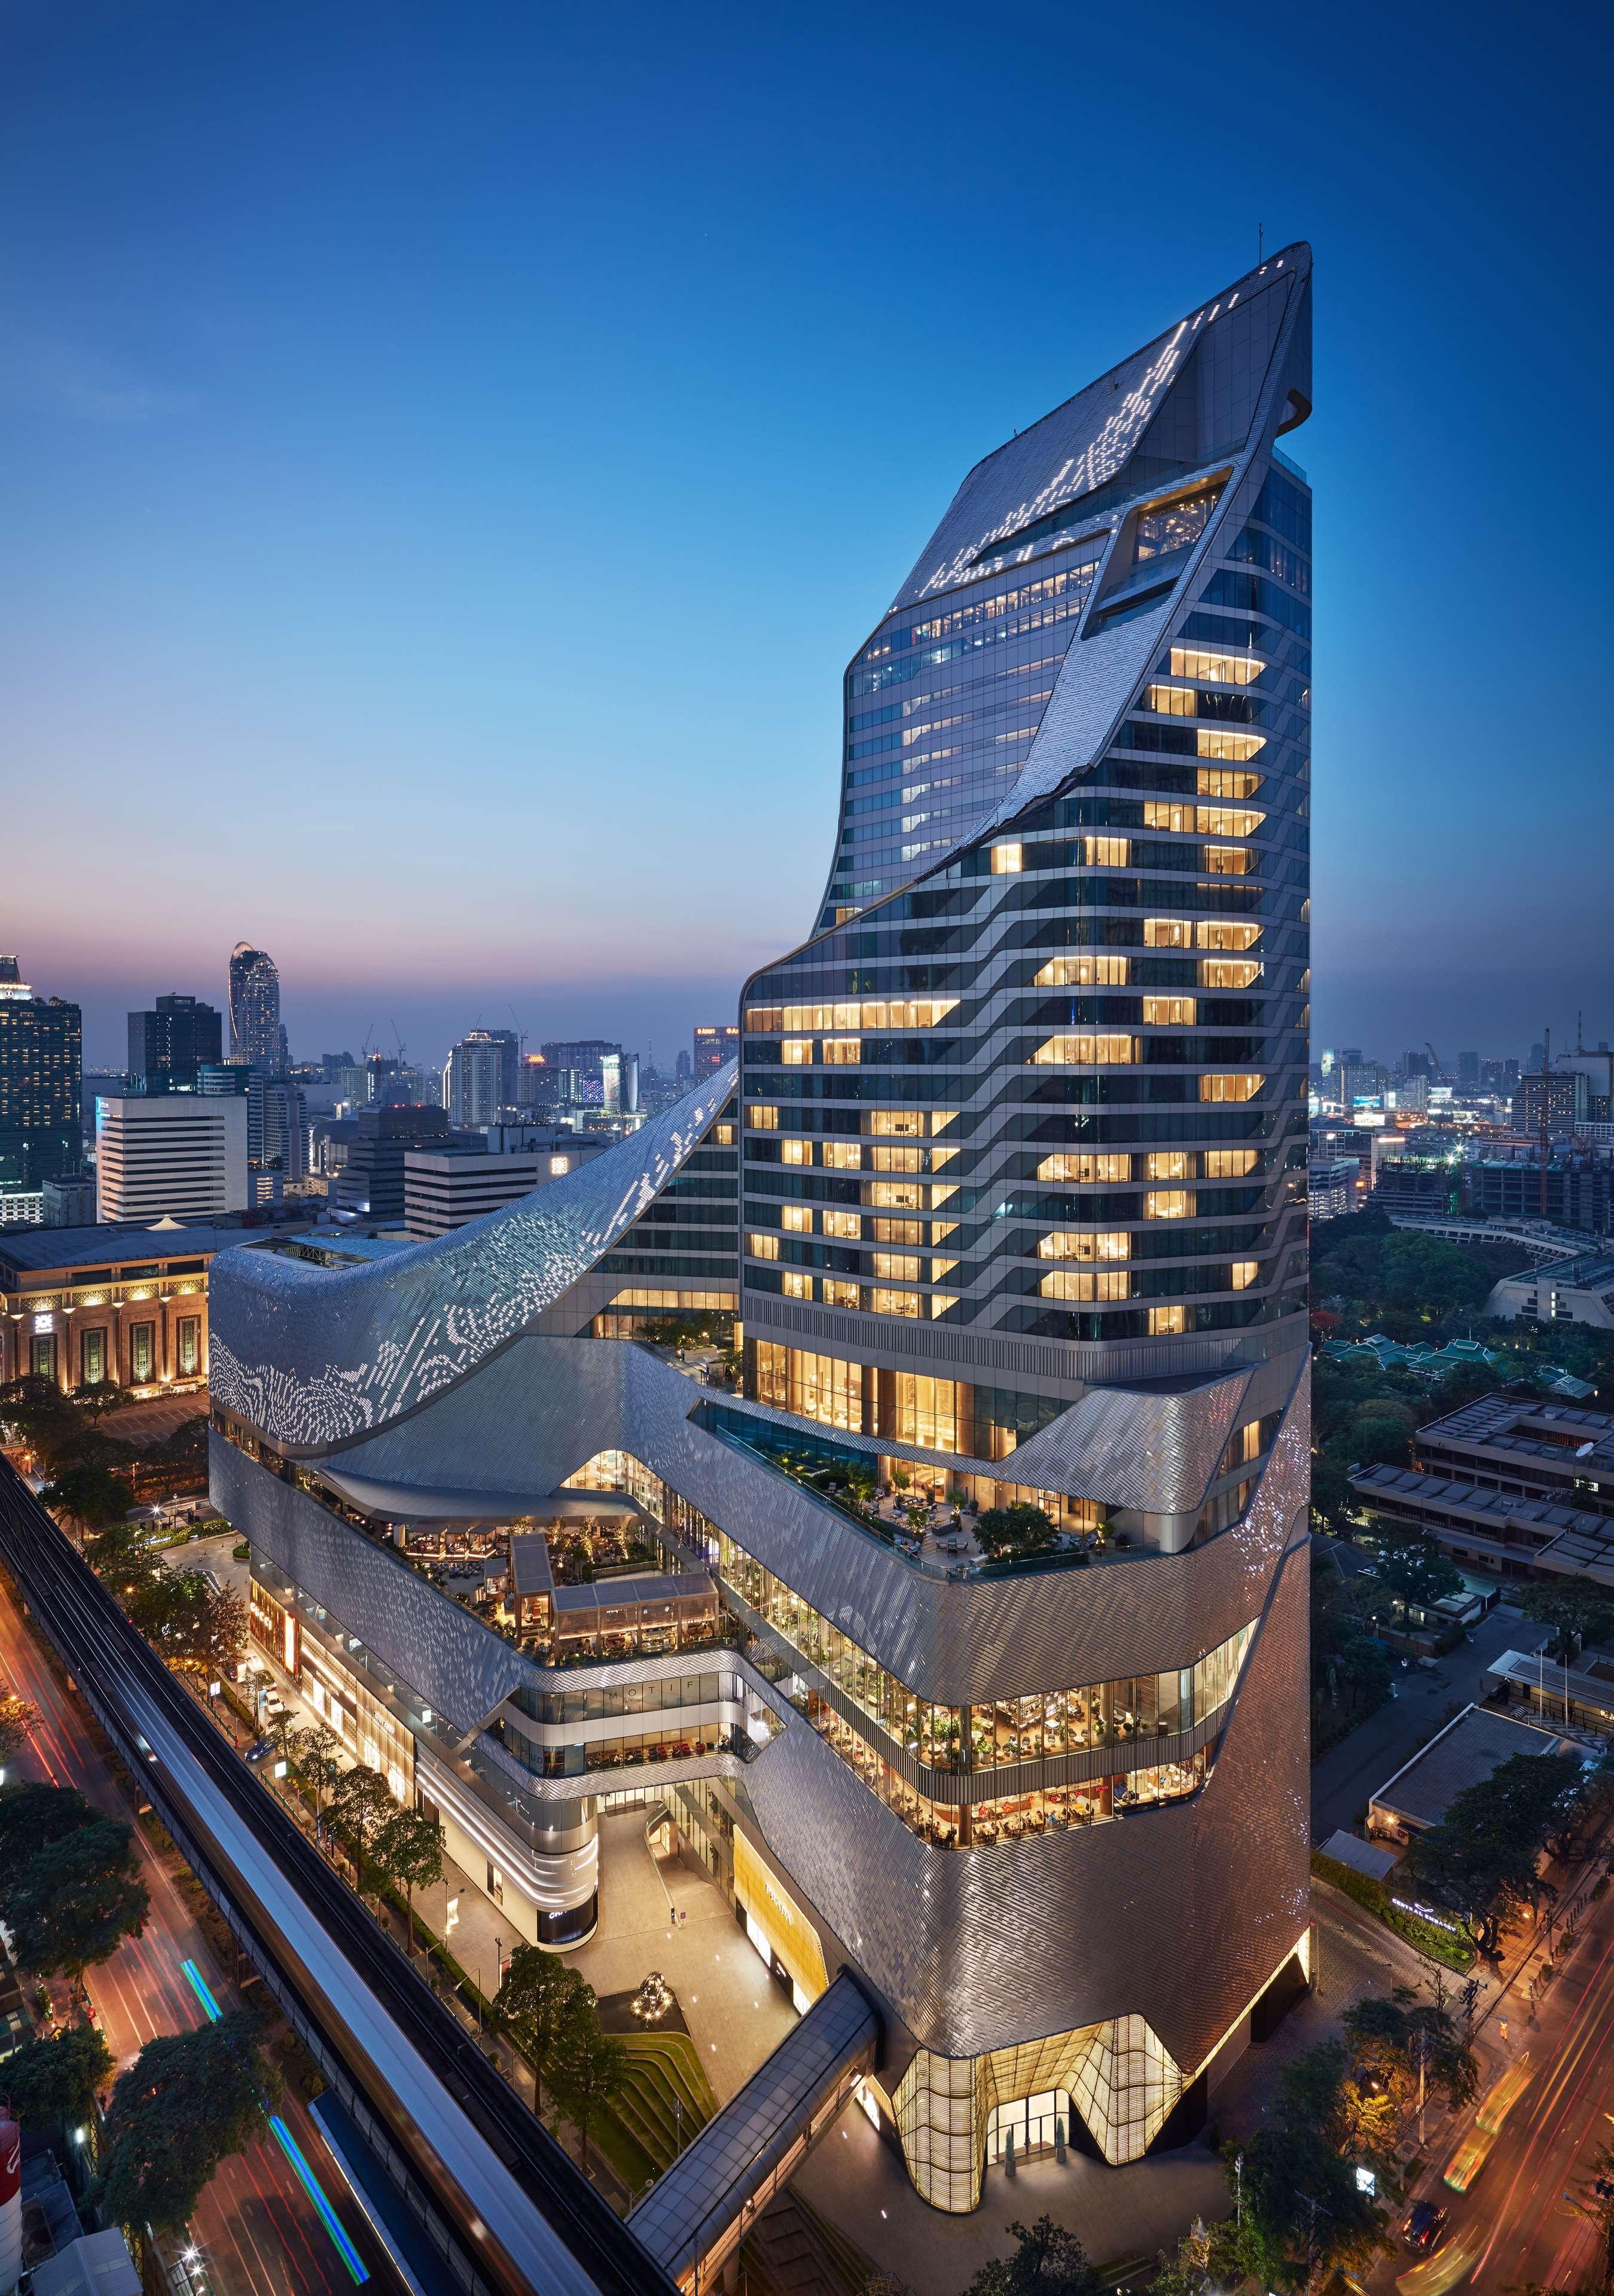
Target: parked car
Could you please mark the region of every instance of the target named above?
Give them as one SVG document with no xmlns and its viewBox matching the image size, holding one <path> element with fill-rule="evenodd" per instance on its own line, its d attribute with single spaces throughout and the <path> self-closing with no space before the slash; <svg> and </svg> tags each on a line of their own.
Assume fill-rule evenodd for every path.
<svg viewBox="0 0 1614 2296">
<path fill-rule="evenodd" d="M 1447 2223 L 1447 2210 L 1431 2201 L 1422 2200 L 1414 2203 L 1403 2221 L 1401 2228 L 1402 2238 L 1407 2247 L 1422 2253 L 1429 2253 L 1437 2247 Z"/>
</svg>

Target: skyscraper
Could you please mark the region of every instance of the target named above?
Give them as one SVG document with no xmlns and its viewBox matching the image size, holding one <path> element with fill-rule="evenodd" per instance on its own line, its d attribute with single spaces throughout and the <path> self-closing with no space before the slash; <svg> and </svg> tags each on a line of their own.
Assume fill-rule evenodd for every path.
<svg viewBox="0 0 1614 2296">
<path fill-rule="evenodd" d="M 283 1075 L 287 1064 L 286 1035 L 280 1018 L 280 988 L 277 967 L 267 954 L 245 942 L 238 943 L 229 958 L 227 1004 L 230 1022 L 230 1059 L 261 1068 L 270 1076 Z"/>
<path fill-rule="evenodd" d="M 81 1131 L 81 1014 L 79 1006 L 54 997 L 40 998 L 22 979 L 16 955 L 0 955 L 0 1192 L 34 1193 L 45 1180 L 79 1170 L 83 1159 Z"/>
<path fill-rule="evenodd" d="M 1118 2168 L 1197 2129 L 1220 2079 L 1309 1979 L 1306 1215 L 1310 491 L 1275 441 L 1309 412 L 1310 257 L 1286 248 L 976 466 L 848 674 L 840 836 L 814 936 L 746 984 L 741 1060 L 589 1166 L 448 1237 L 329 1279 L 243 1250 L 212 1270 L 215 1496 L 250 1543 L 263 1595 L 364 1650 L 414 1736 L 414 1788 L 497 1853 L 502 1917 L 557 1950 L 583 1940 L 619 1879 L 599 1837 L 598 1803 L 626 1759 L 726 1893 L 746 1934 L 819 2032 L 776 2059 L 799 2130 L 812 2120 L 818 2044 L 880 2028 L 862 2095 L 935 2208 L 971 2210 L 988 2169 L 1074 2134 Z M 625 1493 L 672 1570 L 713 1586 L 735 1630 L 713 1676 L 630 1622 L 557 1677 L 542 1649 L 515 1652 L 386 1555 L 384 1518 L 541 1519 L 557 1539 L 581 1490 Z M 704 2133 L 629 2219 L 683 2274 L 692 2223 L 714 2284 L 758 2148 Z M 620 1345 L 651 1312 L 726 1309 L 737 1193 L 744 1392 L 695 1390 L 651 1349 Z M 713 1717 L 638 1734 L 642 1717 L 699 1696 Z M 891 1495 L 952 1503 L 913 1523 Z"/>
<path fill-rule="evenodd" d="M 514 1102 L 505 1100 L 506 1068 L 513 1069 L 515 1048 L 509 1033 L 474 1029 L 451 1049 L 444 1079 L 444 1104 L 455 1127 L 480 1128 L 498 1120 L 501 1107 Z M 513 1096 L 514 1073 L 509 1077 L 510 1090 Z"/>
<path fill-rule="evenodd" d="M 139 1092 L 195 1088 L 197 1069 L 204 1063 L 218 1064 L 222 1059 L 222 1018 L 217 1009 L 193 996 L 172 994 L 156 998 L 154 1009 L 132 1013 L 127 1015 L 128 1046 L 128 1074 L 134 1089 Z"/>
<path fill-rule="evenodd" d="M 692 1080 L 698 1082 L 718 1072 L 726 1062 L 735 1057 L 739 1049 L 740 1030 L 732 1025 L 697 1025 L 692 1031 Z"/>
</svg>

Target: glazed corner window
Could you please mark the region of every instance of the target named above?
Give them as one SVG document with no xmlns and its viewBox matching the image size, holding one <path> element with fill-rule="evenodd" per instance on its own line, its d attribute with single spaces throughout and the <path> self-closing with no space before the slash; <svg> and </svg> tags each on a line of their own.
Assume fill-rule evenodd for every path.
<svg viewBox="0 0 1614 2296">
<path fill-rule="evenodd" d="M 1139 517 L 1135 536 L 1135 562 L 1140 562 L 1188 547 L 1200 537 L 1221 490 L 1218 487 L 1190 497 L 1145 512 Z"/>
<path fill-rule="evenodd" d="M 1144 825 L 1152 829 L 1176 832 L 1192 832 L 1195 826 L 1195 808 L 1190 804 L 1163 800 L 1145 800 L 1143 806 Z"/>
<path fill-rule="evenodd" d="M 1231 1269 L 1232 1288 L 1238 1290 L 1248 1288 L 1256 1282 L 1259 1272 L 1259 1263 L 1255 1260 L 1241 1260 L 1232 1263 Z"/>
<path fill-rule="evenodd" d="M 1209 652 L 1174 645 L 1170 652 L 1171 675 L 1217 684 L 1247 685 L 1259 676 L 1266 667 L 1265 660 L 1249 653 L 1239 654 Z"/>
<path fill-rule="evenodd" d="M 1246 848 L 1208 845 L 1203 849 L 1203 866 L 1208 874 L 1241 875 L 1251 873 L 1254 857 Z"/>
<path fill-rule="evenodd" d="M 1248 1176 L 1256 1169 L 1259 1160 L 1259 1152 L 1252 1149 L 1222 1149 L 1204 1151 L 1204 1177 L 1223 1179 L 1241 1178 Z"/>
<path fill-rule="evenodd" d="M 1151 1335 L 1168 1335 L 1184 1333 L 1186 1324 L 1186 1309 L 1181 1303 L 1151 1307 L 1149 1312 L 1149 1327 Z"/>
<path fill-rule="evenodd" d="M 775 1130 L 779 1128 L 779 1108 L 775 1105 L 752 1103 L 748 1105 L 746 1112 L 748 1124 L 755 1130 Z"/>
<path fill-rule="evenodd" d="M 1087 866 L 1125 867 L 1128 865 L 1131 841 L 1126 838 L 1102 836 L 1088 836 L 1086 840 Z"/>
<path fill-rule="evenodd" d="M 813 1217 L 810 1208 L 802 1205 L 786 1204 L 781 1210 L 781 1225 L 785 1231 L 794 1233 L 812 1233 Z"/>
<path fill-rule="evenodd" d="M 1246 950 L 1254 945 L 1263 928 L 1258 923 L 1211 919 L 1199 921 L 1195 935 L 1198 947 L 1227 950 Z"/>
<path fill-rule="evenodd" d="M 1127 1066 L 1137 1063 L 1137 1040 L 1128 1035 L 1091 1034 L 1056 1035 L 1045 1042 L 1032 1055 L 1034 1064 L 1077 1066 Z"/>
<path fill-rule="evenodd" d="M 1059 1269 L 1043 1275 L 1037 1289 L 1041 1297 L 1066 1300 L 1107 1302 L 1124 1300 L 1130 1296 L 1130 1274 L 1127 1269 L 1090 1271 Z"/>
<path fill-rule="evenodd" d="M 1254 758 L 1265 744 L 1265 737 L 1248 733 L 1200 726 L 1197 734 L 1197 750 L 1200 758 L 1246 761 Z"/>
<path fill-rule="evenodd" d="M 778 1032 L 782 1025 L 782 1006 L 748 1007 L 745 1016 L 745 1027 L 748 1033 Z"/>
<path fill-rule="evenodd" d="M 1191 996 L 1145 996 L 1143 1001 L 1143 1019 L 1147 1025 L 1193 1025 L 1196 1019 L 1196 1000 Z"/>
<path fill-rule="evenodd" d="M 812 1296 L 811 1278 L 805 1274 L 787 1269 L 782 1276 L 782 1288 L 784 1296 L 802 1300 L 810 1300 Z"/>
<path fill-rule="evenodd" d="M 1147 689 L 1145 707 L 1155 713 L 1193 718 L 1197 713 L 1197 693 L 1192 688 L 1154 684 Z"/>
<path fill-rule="evenodd" d="M 1199 1081 L 1199 1096 L 1202 1103 L 1243 1103 L 1253 1099 L 1261 1090 L 1265 1079 L 1259 1075 L 1247 1073 L 1202 1075 Z"/>
<path fill-rule="evenodd" d="M 1020 842 L 992 846 L 990 849 L 991 862 L 991 873 L 1018 873 L 1023 870 L 1023 847 Z"/>
<path fill-rule="evenodd" d="M 1246 959 L 1217 959 L 1204 958 L 1199 964 L 1199 980 L 1200 988 L 1226 989 L 1249 988 L 1260 976 L 1262 966 L 1260 961 Z"/>
<path fill-rule="evenodd" d="M 1055 988 L 1127 985 L 1130 959 L 1123 955 L 1097 953 L 1059 956 L 1047 961 L 1034 976 L 1033 985 Z"/>
<path fill-rule="evenodd" d="M 1037 1168 L 1036 1177 L 1040 1181 L 1086 1184 L 1124 1182 L 1131 1177 L 1132 1155 L 1126 1152 L 1062 1152 L 1042 1159 Z"/>
<path fill-rule="evenodd" d="M 1144 1201 L 1145 1218 L 1152 1219 L 1175 1219 L 1190 1216 L 1194 1210 L 1194 1193 L 1187 1189 L 1151 1191 L 1146 1193 Z"/>
<path fill-rule="evenodd" d="M 861 1061 L 862 1046 L 861 1039 L 855 1037 L 826 1037 L 822 1042 L 822 1063 L 826 1066 L 859 1064 Z"/>
<path fill-rule="evenodd" d="M 1265 815 L 1257 811 L 1225 807 L 1201 806 L 1197 808 L 1197 826 L 1200 833 L 1218 837 L 1246 838 L 1254 834 L 1265 819 Z"/>
<path fill-rule="evenodd" d="M 781 1142 L 781 1161 L 787 1165 L 802 1166 L 811 1163 L 812 1142 L 799 1138 L 787 1138 Z"/>
<path fill-rule="evenodd" d="M 1253 797 L 1261 786 L 1263 776 L 1258 774 L 1239 772 L 1219 767 L 1200 767 L 1197 775 L 1197 790 L 1199 797 L 1242 801 Z"/>
<path fill-rule="evenodd" d="M 1047 1259 L 1103 1261 L 1127 1260 L 1130 1256 L 1131 1238 L 1128 1231 L 1083 1231 L 1053 1230 L 1038 1240 L 1037 1256 Z"/>
<path fill-rule="evenodd" d="M 774 1234 L 753 1232 L 748 1234 L 748 1251 L 752 1258 L 777 1260 L 781 1252 L 780 1238 Z"/>
<path fill-rule="evenodd" d="M 1187 947 L 1192 945 L 1192 926 L 1189 920 L 1157 917 L 1144 919 L 1143 931 L 1144 944 L 1148 947 L 1165 948 Z"/>
<path fill-rule="evenodd" d="M 859 1214 L 828 1208 L 821 1214 L 822 1231 L 824 1234 L 848 1240 L 857 1240 L 861 1237 L 862 1221 Z"/>
<path fill-rule="evenodd" d="M 785 1039 L 782 1046 L 782 1061 L 784 1065 L 812 1065 L 813 1046 L 811 1039 Z"/>
</svg>

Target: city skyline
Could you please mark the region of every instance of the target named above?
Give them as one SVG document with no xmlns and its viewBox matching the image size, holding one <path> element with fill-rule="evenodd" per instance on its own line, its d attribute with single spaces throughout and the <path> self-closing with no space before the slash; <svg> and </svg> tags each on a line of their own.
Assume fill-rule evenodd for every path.
<svg viewBox="0 0 1614 2296">
<path fill-rule="evenodd" d="M 1537 422 L 1537 364 L 1510 346 L 1551 341 L 1558 429 L 1590 424 L 1607 317 L 1574 287 L 1558 217 L 1602 205 L 1572 127 L 1580 94 L 1534 27 L 1518 31 L 1507 75 L 1440 10 L 1393 33 L 1408 70 L 1381 80 L 1371 37 L 1341 56 L 1326 22 L 1292 26 L 1267 84 L 1306 144 L 1235 143 L 1208 178 L 1191 138 L 1133 163 L 1155 98 L 1126 66 L 1124 30 L 1041 19 L 1041 37 L 982 54 L 971 18 L 943 13 L 921 53 L 832 11 L 805 47 L 789 33 L 537 27 L 513 8 L 431 29 L 291 7 L 269 24 L 179 7 L 150 22 L 101 12 L 102 74 L 47 16 L 23 26 L 1 181 L 45 222 L 6 291 L 16 347 L 0 380 L 16 567 L 8 626 L 13 772 L 76 797 L 31 821 L 36 860 L 0 938 L 27 947 L 33 976 L 85 1007 L 91 1061 L 114 1058 L 124 1013 L 173 988 L 219 1000 L 220 956 L 244 936 L 274 952 L 298 1050 L 378 1029 L 434 1050 L 516 1008 L 532 1037 L 586 1028 L 680 1043 L 695 1020 L 723 1018 L 786 914 L 806 924 L 823 883 L 802 821 L 832 798 L 840 746 L 826 694 L 864 632 L 859 601 L 892 594 L 938 484 L 1255 255 L 1303 231 L 1321 250 L 1331 315 L 1320 345 L 1338 417 L 1313 454 L 1327 507 L 1331 642 L 1318 666 L 1316 1034 L 1389 1043 L 1424 1032 L 1520 1046 L 1593 1003 L 1600 947 L 1595 824 L 1607 808 L 1593 753 L 1556 740 L 1554 662 L 1594 644 L 1602 473 L 1583 456 L 1550 460 L 1522 522 L 1511 452 Z M 936 169 L 932 124 L 966 57 L 981 141 L 1037 105 L 1048 60 L 1117 85 L 1071 165 L 1051 147 L 1021 157 L 1012 207 Z M 1495 707 L 1494 568 L 1505 561 L 1513 594 L 1553 597 L 1554 646 L 1511 649 L 1507 709 Z M 130 866 L 183 874 L 187 894 L 128 937 L 113 903 L 67 910 L 59 887 L 124 882 Z M 602 611 L 627 534 L 660 571 L 657 615 L 629 633 Z M 927 295 L 869 295 L 869 213 L 926 255 Z M 1551 876 L 1554 931 L 1543 947 L 1499 947 L 1491 924 Z M 1533 794 L 1523 841 L 1496 833 L 1520 775 Z M 881 139 L 859 135 L 868 85 L 893 90 Z M 1424 67 L 1452 95 L 1432 119 L 1412 93 Z M 251 815 L 284 817 L 269 867 Z M 822 145 L 788 128 L 805 104 L 826 122 Z M 1036 331 L 991 324 L 997 308 L 1038 309 Z M 711 792 L 697 823 L 676 799 L 692 778 Z M 576 197 L 616 152 L 610 196 Z M 762 504 L 773 572 L 754 580 Z"/>
</svg>

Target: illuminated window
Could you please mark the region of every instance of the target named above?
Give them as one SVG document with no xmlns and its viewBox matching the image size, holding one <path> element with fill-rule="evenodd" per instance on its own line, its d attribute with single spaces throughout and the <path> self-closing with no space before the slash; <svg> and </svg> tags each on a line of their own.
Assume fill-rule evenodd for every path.
<svg viewBox="0 0 1614 2296">
<path fill-rule="evenodd" d="M 812 1233 L 813 1217 L 810 1208 L 802 1205 L 786 1204 L 781 1210 L 781 1224 L 785 1231 L 796 1233 Z"/>
<path fill-rule="evenodd" d="M 777 1129 L 779 1126 L 779 1108 L 775 1105 L 752 1103 L 747 1106 L 747 1121 L 755 1129 Z"/>
<path fill-rule="evenodd" d="M 1145 1194 L 1144 1204 L 1145 1217 L 1151 1219 L 1174 1219 L 1190 1216 L 1194 1210 L 1194 1197 L 1192 1191 L 1177 1189 L 1151 1191 Z"/>
<path fill-rule="evenodd" d="M 822 1062 L 827 1066 L 860 1064 L 863 1046 L 860 1039 L 854 1037 L 838 1038 L 826 1037 L 822 1043 Z"/>
<path fill-rule="evenodd" d="M 1210 683 L 1247 685 L 1259 676 L 1266 667 L 1266 661 L 1250 653 L 1236 654 L 1202 651 L 1174 645 L 1170 653 L 1171 673 L 1176 676 L 1194 678 Z"/>
<path fill-rule="evenodd" d="M 1151 947 L 1185 947 L 1192 945 L 1192 927 L 1189 920 L 1153 917 L 1144 919 L 1143 935 L 1145 946 Z"/>
<path fill-rule="evenodd" d="M 891 1210 L 923 1210 L 926 1207 L 924 1187 L 918 1183 L 887 1180 L 864 1183 L 864 1200 L 868 1204 Z"/>
<path fill-rule="evenodd" d="M 1090 836 L 1086 840 L 1087 865 L 1125 867 L 1128 865 L 1131 841 L 1126 838 L 1104 836 Z"/>
<path fill-rule="evenodd" d="M 787 1269 L 782 1275 L 782 1284 L 783 1296 L 803 1300 L 810 1300 L 812 1296 L 811 1279 L 807 1274 Z"/>
<path fill-rule="evenodd" d="M 1051 959 L 1034 975 L 1034 986 L 1058 987 L 1124 986 L 1128 979 L 1129 959 L 1126 955 L 1102 953 L 1066 955 Z"/>
<path fill-rule="evenodd" d="M 1151 1335 L 1180 1334 L 1185 1331 L 1186 1311 L 1182 1303 L 1151 1307 L 1149 1311 L 1149 1327 Z"/>
<path fill-rule="evenodd" d="M 784 1065 L 811 1065 L 813 1058 L 813 1045 L 810 1039 L 786 1039 L 782 1046 L 782 1061 Z"/>
<path fill-rule="evenodd" d="M 900 1316 L 917 1317 L 922 1312 L 922 1301 L 921 1294 L 874 1287 L 869 1292 L 872 1312 Z"/>
<path fill-rule="evenodd" d="M 1265 820 L 1265 815 L 1257 811 L 1222 807 L 1200 806 L 1197 809 L 1197 824 L 1200 833 L 1223 837 L 1243 838 L 1251 836 Z"/>
<path fill-rule="evenodd" d="M 782 1008 L 776 1005 L 747 1008 L 745 1018 L 745 1027 L 748 1033 L 777 1032 L 782 1026 Z"/>
<path fill-rule="evenodd" d="M 876 1276 L 894 1281 L 916 1282 L 921 1281 L 921 1261 L 917 1254 L 876 1250 L 873 1255 L 873 1271 Z"/>
<path fill-rule="evenodd" d="M 1145 996 L 1143 1001 L 1143 1019 L 1147 1025 L 1193 1025 L 1196 1018 L 1196 1000 L 1191 996 Z"/>
<path fill-rule="evenodd" d="M 781 1253 L 780 1237 L 772 1234 L 753 1232 L 748 1234 L 748 1250 L 752 1258 L 777 1260 Z"/>
<path fill-rule="evenodd" d="M 1256 960 L 1222 959 L 1206 959 L 1199 961 L 1199 980 L 1200 988 L 1227 989 L 1249 988 L 1258 980 L 1263 969 L 1260 962 Z"/>
<path fill-rule="evenodd" d="M 848 1240 L 856 1240 L 860 1237 L 862 1227 L 861 1216 L 856 1213 L 827 1208 L 821 1215 L 822 1234 Z"/>
<path fill-rule="evenodd" d="M 787 1138 L 781 1143 L 781 1160 L 783 1164 L 796 1166 L 809 1165 L 812 1160 L 812 1142 L 799 1138 Z"/>
<path fill-rule="evenodd" d="M 1231 1269 L 1232 1287 L 1237 1291 L 1249 1287 L 1257 1280 L 1259 1271 L 1259 1263 L 1255 1260 L 1242 1260 L 1233 1262 Z"/>
<path fill-rule="evenodd" d="M 1191 688 L 1153 684 L 1147 689 L 1145 707 L 1157 713 L 1192 718 L 1197 714 L 1197 693 Z"/>
<path fill-rule="evenodd" d="M 959 999 L 912 999 L 873 1002 L 865 1000 L 861 1008 L 861 1026 L 864 1029 L 895 1029 L 928 1028 L 937 1025 L 955 1009 Z"/>
<path fill-rule="evenodd" d="M 1203 867 L 1208 874 L 1241 875 L 1250 873 L 1254 865 L 1254 857 L 1245 848 L 1207 845 L 1203 849 Z"/>
<path fill-rule="evenodd" d="M 1131 1236 L 1128 1231 L 1085 1231 L 1054 1230 L 1040 1239 L 1036 1249 L 1039 1258 L 1089 1261 L 1126 1260 L 1131 1256 Z"/>
<path fill-rule="evenodd" d="M 1128 1035 L 1091 1034 L 1065 1034 L 1050 1037 L 1032 1056 L 1035 1064 L 1095 1066 L 1135 1064 L 1137 1058 L 1137 1040 Z"/>
<path fill-rule="evenodd" d="M 718 1145 L 732 1146 L 735 1144 L 736 1133 L 735 1127 L 731 1123 L 719 1122 L 714 1128 L 713 1137 Z"/>
<path fill-rule="evenodd" d="M 860 1287 L 854 1282 L 825 1278 L 822 1284 L 822 1296 L 825 1304 L 846 1308 L 857 1309 L 860 1300 Z"/>
<path fill-rule="evenodd" d="M 1188 547 L 1200 537 L 1220 493 L 1219 486 L 1184 499 L 1144 512 L 1139 516 L 1135 534 L 1135 559 L 1139 562 Z"/>
<path fill-rule="evenodd" d="M 1146 1159 L 1145 1177 L 1151 1181 L 1170 1181 L 1192 1178 L 1194 1175 L 1194 1156 L 1192 1152 L 1176 1150 L 1149 1152 Z"/>
<path fill-rule="evenodd" d="M 1197 790 L 1200 797 L 1233 800 L 1243 800 L 1253 797 L 1262 785 L 1263 777 L 1260 774 L 1236 771 L 1223 767 L 1200 767 L 1197 775 Z"/>
<path fill-rule="evenodd" d="M 1143 811 L 1145 825 L 1152 829 L 1180 832 L 1192 832 L 1195 827 L 1195 808 L 1191 804 L 1164 800 L 1144 800 Z"/>
<path fill-rule="evenodd" d="M 869 1167 L 877 1171 L 919 1172 L 924 1168 L 925 1150 L 918 1147 L 876 1145 L 871 1147 L 869 1153 Z"/>
<path fill-rule="evenodd" d="M 1259 923 L 1208 919 L 1200 921 L 1196 929 L 1197 945 L 1201 948 L 1243 950 L 1249 948 L 1260 935 L 1262 929 Z"/>
<path fill-rule="evenodd" d="M 923 1223 L 918 1219 L 883 1218 L 874 1218 L 873 1225 L 873 1239 L 878 1243 L 903 1246 L 918 1246 L 924 1242 Z M 940 1224 L 947 1227 L 952 1224 Z"/>
<path fill-rule="evenodd" d="M 1083 1184 L 1125 1182 L 1130 1178 L 1132 1160 L 1129 1153 L 1061 1152 L 1041 1160 L 1037 1168 L 1037 1178 L 1042 1181 Z"/>
<path fill-rule="evenodd" d="M 1200 1099 L 1203 1102 L 1249 1102 L 1259 1093 L 1265 1080 L 1261 1076 L 1249 1073 L 1204 1075 L 1200 1078 Z"/>
<path fill-rule="evenodd" d="M 1130 1273 L 1125 1269 L 1088 1272 L 1061 1269 L 1044 1274 L 1037 1288 L 1042 1297 L 1068 1300 L 1114 1302 L 1130 1297 Z"/>
<path fill-rule="evenodd" d="M 1200 758 L 1245 761 L 1254 758 L 1265 744 L 1265 736 L 1224 728 L 1200 726 L 1197 734 L 1198 754 Z"/>
<path fill-rule="evenodd" d="M 913 1138 L 923 1137 L 925 1130 L 925 1118 L 923 1112 L 909 1110 L 878 1110 L 870 1112 L 866 1121 L 866 1129 L 873 1136 Z M 931 1129 L 938 1132 L 953 1119 L 953 1111 L 938 1111 L 932 1116 Z"/>
<path fill-rule="evenodd" d="M 1021 843 L 1014 842 L 991 847 L 991 873 L 1015 873 L 1023 870 L 1023 849 Z"/>
<path fill-rule="evenodd" d="M 570 1158 L 564 1155 L 552 1155 L 549 1160 L 549 1169 L 552 1176 L 558 1176 L 570 1170 Z"/>
<path fill-rule="evenodd" d="M 1244 1177 L 1255 1170 L 1259 1161 L 1259 1152 L 1252 1149 L 1223 1149 L 1204 1151 L 1204 1177 L 1223 1179 Z"/>
<path fill-rule="evenodd" d="M 825 1140 L 820 1144 L 820 1162 L 828 1168 L 856 1170 L 861 1168 L 862 1150 L 858 1143 L 833 1140 Z"/>
</svg>

